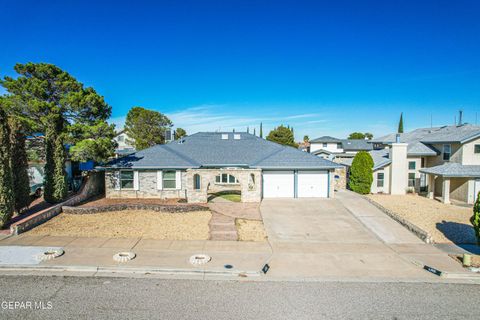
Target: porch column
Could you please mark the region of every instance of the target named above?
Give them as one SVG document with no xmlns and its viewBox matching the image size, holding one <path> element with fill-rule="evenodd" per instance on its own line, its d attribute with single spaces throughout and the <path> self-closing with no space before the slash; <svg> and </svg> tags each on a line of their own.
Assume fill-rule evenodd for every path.
<svg viewBox="0 0 480 320">
<path fill-rule="evenodd" d="M 432 174 L 428 174 L 428 190 L 429 190 L 428 194 L 428 198 L 430 199 L 434 199 L 435 195 L 435 180 L 436 176 Z"/>
<path fill-rule="evenodd" d="M 442 201 L 443 203 L 448 204 L 450 203 L 449 197 L 450 191 L 450 178 L 448 178 L 444 177 L 442 183 Z"/>
</svg>

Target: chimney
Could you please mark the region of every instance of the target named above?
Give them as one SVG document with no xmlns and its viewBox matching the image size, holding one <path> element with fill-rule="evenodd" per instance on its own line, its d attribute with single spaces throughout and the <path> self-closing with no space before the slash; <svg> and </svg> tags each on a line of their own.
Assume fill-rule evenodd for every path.
<svg viewBox="0 0 480 320">
<path fill-rule="evenodd" d="M 394 142 L 399 143 L 400 143 L 400 133 L 397 133 L 396 136 L 396 141 Z"/>
<path fill-rule="evenodd" d="M 459 110 L 459 117 L 458 126 L 461 126 L 463 123 L 462 119 L 463 113 L 463 111 L 461 110 Z"/>
<path fill-rule="evenodd" d="M 407 148 L 408 144 L 406 143 L 395 142 L 394 144 L 393 142 L 389 151 L 389 157 L 391 161 L 390 170 L 390 194 L 401 195 L 406 194 L 408 178 L 408 169 L 407 152 Z M 397 134 L 397 141 L 399 138 Z"/>
</svg>

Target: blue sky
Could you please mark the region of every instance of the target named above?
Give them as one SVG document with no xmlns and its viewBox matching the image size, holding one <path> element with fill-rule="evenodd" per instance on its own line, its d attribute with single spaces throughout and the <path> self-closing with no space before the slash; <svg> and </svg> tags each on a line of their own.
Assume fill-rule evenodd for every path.
<svg viewBox="0 0 480 320">
<path fill-rule="evenodd" d="M 121 124 L 130 107 L 140 106 L 166 113 L 176 124 L 189 132 L 253 128 L 263 121 L 265 131 L 282 123 L 294 126 L 297 140 L 307 134 L 312 138 L 322 135 L 344 136 L 353 131 L 371 132 L 378 136 L 395 130 L 400 112 L 404 112 L 406 130 L 429 125 L 432 115 L 434 125 L 452 124 L 459 109 L 463 109 L 466 121 L 474 124 L 480 101 L 480 3 L 476 1 L 232 1 L 0 1 L 0 20 L 2 24 L 0 55 L 0 76 L 13 75 L 13 65 L 18 62 L 47 62 L 56 64 L 99 92 L 113 108 L 112 121 Z"/>
</svg>

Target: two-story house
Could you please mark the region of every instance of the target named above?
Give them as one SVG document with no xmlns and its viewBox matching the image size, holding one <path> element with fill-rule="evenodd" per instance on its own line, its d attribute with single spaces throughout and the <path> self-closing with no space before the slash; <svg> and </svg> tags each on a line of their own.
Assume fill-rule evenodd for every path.
<svg viewBox="0 0 480 320">
<path fill-rule="evenodd" d="M 369 140 L 355 139 L 340 139 L 329 136 L 324 136 L 310 141 L 310 152 L 320 157 L 332 160 L 338 159 L 349 158 L 353 158 L 358 151 L 369 151 L 373 149 L 372 145 Z"/>
<path fill-rule="evenodd" d="M 372 186 L 372 193 L 381 192 L 395 194 L 404 194 L 410 190 L 418 192 L 428 192 L 429 198 L 440 197 L 442 202 L 449 203 L 451 199 L 471 204 L 475 201 L 480 188 L 480 127 L 467 124 L 463 125 L 416 129 L 410 132 L 399 134 L 394 133 L 372 140 L 376 150 L 370 152 L 374 161 L 374 179 Z"/>
</svg>

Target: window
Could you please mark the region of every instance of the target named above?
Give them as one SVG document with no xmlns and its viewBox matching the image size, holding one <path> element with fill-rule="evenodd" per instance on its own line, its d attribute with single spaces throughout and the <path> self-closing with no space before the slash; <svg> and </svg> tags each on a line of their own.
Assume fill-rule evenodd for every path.
<svg viewBox="0 0 480 320">
<path fill-rule="evenodd" d="M 480 153 L 480 145 L 474 145 L 474 153 Z"/>
<path fill-rule="evenodd" d="M 234 140 L 240 140 L 241 139 L 241 135 L 239 134 L 234 134 Z"/>
<path fill-rule="evenodd" d="M 381 172 L 377 173 L 377 187 L 383 187 L 384 185 L 384 173 L 379 173 Z"/>
<path fill-rule="evenodd" d="M 408 164 L 408 169 L 411 170 L 415 170 L 416 168 L 416 162 L 414 161 L 410 161 Z"/>
<path fill-rule="evenodd" d="M 120 185 L 121 189 L 133 189 L 134 187 L 134 172 L 132 171 L 121 171 L 120 174 Z"/>
<path fill-rule="evenodd" d="M 118 142 L 124 142 L 124 137 L 125 136 L 122 135 L 118 136 Z"/>
<path fill-rule="evenodd" d="M 234 176 L 226 173 L 222 173 L 221 175 L 217 175 L 215 179 L 216 184 L 217 183 L 226 184 L 237 184 L 240 182 Z"/>
<path fill-rule="evenodd" d="M 176 187 L 176 172 L 174 171 L 163 171 L 163 181 L 162 181 L 164 190 L 165 189 L 175 189 Z"/>
<path fill-rule="evenodd" d="M 248 186 L 249 190 L 255 190 L 255 177 L 253 173 L 251 174 L 250 174 L 249 178 L 249 182 Z"/>
<path fill-rule="evenodd" d="M 200 176 L 199 174 L 195 174 L 193 177 L 194 183 L 194 188 L 195 190 L 199 190 L 201 188 L 200 181 Z"/>
<path fill-rule="evenodd" d="M 337 149 L 341 149 L 342 147 L 342 143 L 337 143 Z"/>
<path fill-rule="evenodd" d="M 222 140 L 228 140 L 228 134 L 222 134 L 221 136 Z"/>
<path fill-rule="evenodd" d="M 415 187 L 415 173 L 409 173 L 408 176 L 408 187 Z"/>
<path fill-rule="evenodd" d="M 421 168 L 425 168 L 425 166 L 426 158 L 421 158 Z"/>
<path fill-rule="evenodd" d="M 450 160 L 451 152 L 451 146 L 450 144 L 446 144 L 444 145 L 443 146 L 443 159 L 444 161 L 448 161 Z"/>
<path fill-rule="evenodd" d="M 323 147 L 326 148 L 327 147 L 327 143 L 323 143 Z"/>
</svg>

